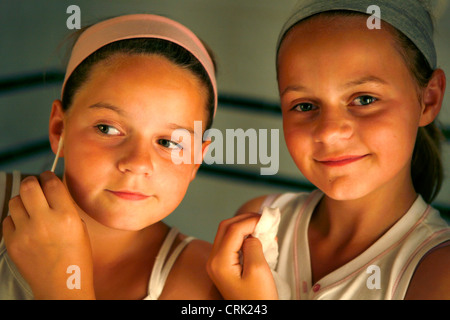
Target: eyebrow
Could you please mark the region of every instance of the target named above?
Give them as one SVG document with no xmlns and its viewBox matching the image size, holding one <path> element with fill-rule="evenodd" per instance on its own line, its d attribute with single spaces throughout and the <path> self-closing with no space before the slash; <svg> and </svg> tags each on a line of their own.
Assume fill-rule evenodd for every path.
<svg viewBox="0 0 450 320">
<path fill-rule="evenodd" d="M 124 115 L 124 111 L 121 109 L 115 106 L 108 103 L 101 102 L 97 103 L 96 103 L 88 107 L 91 109 L 108 109 L 113 111 L 121 115 Z"/>
<path fill-rule="evenodd" d="M 191 134 L 195 136 L 195 132 L 192 128 L 180 126 L 180 125 L 172 123 L 171 123 L 167 125 L 169 126 L 168 127 L 173 130 L 181 129 L 186 130 Z"/>
<path fill-rule="evenodd" d="M 381 85 L 386 85 L 387 83 L 386 81 L 378 77 L 369 75 L 369 76 L 362 77 L 362 78 L 351 81 L 343 85 L 343 88 L 347 88 L 355 86 L 362 85 L 368 83 L 373 83 Z"/>
<path fill-rule="evenodd" d="M 285 95 L 287 92 L 294 91 L 296 92 L 307 91 L 306 87 L 299 85 L 292 85 L 287 87 L 286 87 L 280 95 L 281 97 Z"/>
<path fill-rule="evenodd" d="M 359 79 L 353 80 L 348 82 L 341 86 L 341 87 L 345 89 L 356 86 L 362 85 L 368 83 L 374 83 L 380 85 L 386 85 L 387 83 L 386 81 L 378 77 L 374 76 L 366 76 Z M 288 92 L 293 91 L 298 92 L 307 91 L 307 87 L 300 85 L 291 85 L 287 87 L 286 87 L 280 95 L 281 96 L 282 96 Z"/>
</svg>

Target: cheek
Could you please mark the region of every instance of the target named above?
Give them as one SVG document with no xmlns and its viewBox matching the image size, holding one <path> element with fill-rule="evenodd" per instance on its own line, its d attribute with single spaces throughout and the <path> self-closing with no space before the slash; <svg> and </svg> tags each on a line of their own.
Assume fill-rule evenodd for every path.
<svg viewBox="0 0 450 320">
<path fill-rule="evenodd" d="M 178 165 L 172 164 L 166 164 L 164 165 L 160 165 L 157 174 L 156 171 L 150 179 L 153 185 L 158 188 L 158 193 L 167 212 L 169 213 L 176 209 L 185 196 L 191 181 L 193 170 L 193 165 L 188 165 L 182 164 Z"/>
<path fill-rule="evenodd" d="M 394 115 L 390 116 L 387 116 L 382 119 L 374 119 L 360 124 L 358 130 L 360 133 L 361 140 L 375 152 L 386 155 L 387 159 L 399 161 L 404 158 L 409 158 L 412 154 L 415 143 L 418 126 L 417 125 L 416 120 L 406 115 L 403 116 L 399 115 Z"/>
<path fill-rule="evenodd" d="M 306 158 L 311 153 L 311 149 L 310 145 L 311 141 L 311 136 L 308 132 L 308 128 L 303 125 L 297 125 L 285 120 L 283 123 L 283 129 L 286 145 L 295 163 L 298 165 L 301 163 L 302 159 Z"/>
<path fill-rule="evenodd" d="M 112 171 L 114 164 L 114 154 L 109 151 L 103 149 L 91 142 L 86 141 L 86 139 L 72 139 L 68 138 L 66 144 L 64 158 L 64 175 L 67 181 L 70 190 L 74 197 L 85 198 L 89 194 L 96 194 L 101 188 L 102 182 L 108 181 L 108 177 L 112 176 Z"/>
<path fill-rule="evenodd" d="M 177 165 L 172 163 L 170 163 L 167 168 L 164 169 L 159 175 L 163 181 L 171 184 L 171 188 L 175 190 L 186 190 L 190 184 L 193 173 L 195 168 L 193 164 L 181 164 Z"/>
<path fill-rule="evenodd" d="M 75 141 L 68 142 L 68 146 L 65 151 L 65 158 L 66 170 L 70 170 L 74 169 L 82 171 L 98 171 L 99 173 L 104 169 L 108 168 L 112 162 L 112 155 L 111 150 L 105 150 L 99 147 L 94 144 L 80 139 L 79 141 Z"/>
</svg>

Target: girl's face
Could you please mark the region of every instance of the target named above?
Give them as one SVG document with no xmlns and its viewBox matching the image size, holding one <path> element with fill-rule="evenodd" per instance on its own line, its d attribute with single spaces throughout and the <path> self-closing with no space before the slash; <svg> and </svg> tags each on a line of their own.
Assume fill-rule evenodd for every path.
<svg viewBox="0 0 450 320">
<path fill-rule="evenodd" d="M 179 204 L 183 198 L 190 182 L 194 178 L 199 165 L 194 163 L 194 121 L 206 122 L 206 90 L 195 76 L 189 71 L 179 67 L 160 56 L 127 56 L 118 54 L 94 66 L 88 79 L 76 94 L 71 108 L 63 115 L 64 121 L 63 131 L 65 167 L 64 180 L 78 206 L 100 223 L 109 227 L 127 230 L 139 230 L 162 219 L 173 211 Z M 186 141 L 172 141 L 171 137 L 174 129 L 187 129 L 191 132 L 191 144 Z M 190 152 L 192 161 L 176 165 L 172 160 L 171 154 L 174 149 L 177 155 L 181 152 Z M 197 152 L 201 152 L 206 146 L 205 142 Z"/>
<path fill-rule="evenodd" d="M 368 30 L 365 17 L 313 18 L 294 27 L 286 36 L 280 48 L 278 59 L 278 75 L 285 139 L 292 157 L 304 176 L 331 198 L 338 200 L 358 199 L 380 188 L 387 190 L 400 190 L 406 186 L 412 188 L 410 165 L 418 127 L 423 124 L 421 120 L 422 109 L 415 83 L 401 55 L 394 46 L 394 40 L 383 23 L 381 29 Z"/>
</svg>

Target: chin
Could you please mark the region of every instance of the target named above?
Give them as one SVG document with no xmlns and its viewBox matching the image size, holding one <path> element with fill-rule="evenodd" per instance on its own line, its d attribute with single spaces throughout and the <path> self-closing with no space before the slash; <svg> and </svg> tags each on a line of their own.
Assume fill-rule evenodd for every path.
<svg viewBox="0 0 450 320">
<path fill-rule="evenodd" d="M 98 222 L 110 229 L 125 231 L 139 231 L 143 229 L 149 225 L 143 225 L 136 223 L 134 224 L 129 222 L 125 223 L 121 221 L 108 221 L 102 222 L 104 221 L 100 221 Z"/>
<path fill-rule="evenodd" d="M 327 196 L 328 197 L 334 200 L 339 201 L 348 201 L 355 200 L 360 198 L 362 197 L 353 190 L 344 192 L 331 192 L 326 190 L 322 190 Z"/>
<path fill-rule="evenodd" d="M 334 182 L 321 187 L 319 185 L 319 189 L 330 198 L 337 201 L 350 201 L 360 199 L 367 195 L 371 191 L 368 191 L 366 186 L 358 186 L 358 183 L 342 183 Z"/>
<path fill-rule="evenodd" d="M 157 222 L 155 219 L 143 219 L 141 215 L 136 214 L 134 217 L 126 214 L 126 212 L 118 213 L 115 214 L 110 212 L 106 214 L 98 213 L 95 215 L 88 214 L 90 218 L 99 224 L 107 228 L 116 230 L 127 231 L 139 231 Z"/>
</svg>

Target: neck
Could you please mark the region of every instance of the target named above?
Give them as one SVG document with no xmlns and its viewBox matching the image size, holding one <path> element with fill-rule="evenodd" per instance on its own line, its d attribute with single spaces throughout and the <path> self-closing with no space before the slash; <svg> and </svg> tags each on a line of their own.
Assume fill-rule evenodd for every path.
<svg viewBox="0 0 450 320">
<path fill-rule="evenodd" d="M 417 194 L 414 190 L 411 180 L 407 178 L 405 182 L 401 183 L 391 182 L 358 199 L 348 200 L 335 200 L 325 195 L 321 202 L 317 207 L 311 222 L 313 227 L 318 231 L 322 238 L 335 239 L 340 239 L 349 243 L 353 242 L 364 243 L 368 246 L 379 238 L 403 216 L 409 209 L 417 198 Z"/>
<path fill-rule="evenodd" d="M 106 226 L 98 222 L 82 211 L 80 211 L 80 216 L 86 224 L 89 235 L 92 251 L 94 266 L 97 267 L 117 265 L 126 260 L 135 254 L 139 254 L 145 251 L 150 252 L 152 247 L 159 248 L 159 244 L 155 246 L 155 242 L 160 242 L 164 237 L 168 229 L 164 223 L 159 222 L 141 230 L 134 231 L 113 229 Z"/>
</svg>

